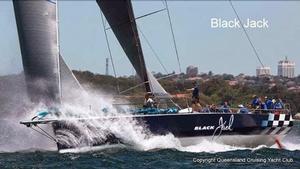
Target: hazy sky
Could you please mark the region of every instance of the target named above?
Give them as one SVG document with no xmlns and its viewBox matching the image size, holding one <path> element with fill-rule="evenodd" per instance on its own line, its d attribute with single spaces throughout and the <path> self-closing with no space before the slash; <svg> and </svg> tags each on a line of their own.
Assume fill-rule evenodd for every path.
<svg viewBox="0 0 300 169">
<path fill-rule="evenodd" d="M 210 27 L 210 18 L 234 19 L 236 17 L 228 1 L 214 1 L 210 2 L 200 1 L 169 1 L 169 7 L 174 28 L 175 35 L 183 71 L 190 65 L 198 66 L 200 72 L 207 72 L 211 70 L 215 73 L 230 73 L 235 75 L 242 73 L 254 75 L 256 67 L 260 65 L 244 33 L 241 28 L 231 29 L 214 29 Z M 268 29 L 249 28 L 247 30 L 264 64 L 271 67 L 272 74 L 277 74 L 277 62 L 287 56 L 291 60 L 296 62 L 296 66 L 300 67 L 300 1 L 292 1 L 286 2 L 234 1 L 235 8 L 244 22 L 247 18 L 256 19 L 266 18 L 270 24 Z M 72 69 L 89 71 L 105 74 L 105 59 L 108 55 L 99 9 L 95 1 L 59 1 L 60 45 L 61 52 L 67 63 Z M 21 56 L 12 2 L 8 1 L 0 1 L 0 75 L 22 72 Z M 178 67 L 166 11 L 137 20 L 137 23 L 169 72 L 174 70 L 178 73 Z M 128 75 L 134 73 L 133 69 L 111 31 L 108 32 L 111 48 L 118 75 Z M 164 8 L 162 1 L 134 1 L 133 4 L 136 17 Z M 151 71 L 160 72 L 164 71 L 146 43 L 145 39 L 141 36 L 142 43 L 147 66 Z M 296 75 L 300 74 L 300 68 L 296 68 Z M 114 73 L 110 65 L 110 74 Z"/>
</svg>

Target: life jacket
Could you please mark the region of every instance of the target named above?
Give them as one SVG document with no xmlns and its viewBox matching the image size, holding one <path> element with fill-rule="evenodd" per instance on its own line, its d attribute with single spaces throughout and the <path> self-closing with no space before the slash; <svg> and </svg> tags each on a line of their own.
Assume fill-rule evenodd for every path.
<svg viewBox="0 0 300 169">
<path fill-rule="evenodd" d="M 244 107 L 239 109 L 239 113 L 249 113 L 249 110 L 246 108 Z"/>
<path fill-rule="evenodd" d="M 267 109 L 273 109 L 274 107 L 274 105 L 271 99 L 268 99 L 266 102 Z"/>
<path fill-rule="evenodd" d="M 262 110 L 266 110 L 267 109 L 267 105 L 263 102 L 261 103 L 261 107 L 260 107 Z"/>
<path fill-rule="evenodd" d="M 254 107 L 259 106 L 259 100 L 260 99 L 256 98 L 254 100 L 253 98 L 252 105 Z"/>
<path fill-rule="evenodd" d="M 276 102 L 274 106 L 275 109 L 283 109 L 283 106 L 281 102 Z"/>
</svg>

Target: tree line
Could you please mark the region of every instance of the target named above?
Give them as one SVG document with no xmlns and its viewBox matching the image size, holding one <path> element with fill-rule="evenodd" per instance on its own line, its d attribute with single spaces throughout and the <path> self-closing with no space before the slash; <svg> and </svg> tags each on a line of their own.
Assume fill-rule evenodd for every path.
<svg viewBox="0 0 300 169">
<path fill-rule="evenodd" d="M 193 88 L 193 81 L 198 81 L 200 85 L 200 102 L 203 106 L 213 104 L 221 104 L 225 101 L 231 104 L 232 107 L 236 107 L 240 104 L 246 105 L 250 103 L 254 95 L 264 98 L 265 96 L 273 98 L 280 98 L 287 104 L 289 104 L 293 113 L 300 112 L 300 91 L 289 91 L 285 82 L 292 81 L 300 85 L 300 77 L 292 79 L 285 79 L 278 77 L 264 77 L 260 78 L 252 76 L 243 76 L 242 82 L 238 81 L 233 86 L 229 82 L 235 80 L 239 77 L 228 74 L 218 75 L 214 75 L 211 73 L 199 75 L 195 78 L 190 78 L 185 74 L 170 76 L 171 77 L 159 81 L 166 91 L 173 95 L 180 94 L 184 94 L 187 98 L 187 99 L 175 98 L 175 99 L 180 105 L 185 106 L 187 101 L 191 94 L 187 89 Z M 75 75 L 82 84 L 86 84 L 90 87 L 115 94 L 124 91 L 142 83 L 137 76 L 130 76 L 116 77 L 97 74 L 87 71 L 73 71 Z M 122 95 L 142 97 L 144 96 L 144 89 L 142 84 L 140 86 L 126 92 Z M 160 73 L 154 74 L 158 78 L 166 76 Z M 273 85 L 269 84 L 273 83 Z"/>
</svg>

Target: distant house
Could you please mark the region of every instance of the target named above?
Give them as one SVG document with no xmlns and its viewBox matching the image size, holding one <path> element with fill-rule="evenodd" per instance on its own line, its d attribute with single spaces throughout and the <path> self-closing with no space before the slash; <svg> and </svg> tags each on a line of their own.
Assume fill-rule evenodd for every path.
<svg viewBox="0 0 300 169">
<path fill-rule="evenodd" d="M 290 87 L 289 86 L 288 91 L 299 92 L 300 92 L 300 86 L 296 86 L 294 87 Z"/>
<path fill-rule="evenodd" d="M 186 73 L 188 77 L 196 77 L 198 73 L 198 67 L 196 67 L 191 65 L 186 68 Z"/>
<path fill-rule="evenodd" d="M 236 86 L 239 82 L 236 80 L 232 80 L 227 83 L 231 86 Z"/>
<path fill-rule="evenodd" d="M 192 81 L 196 81 L 203 80 L 203 78 L 201 77 L 190 77 L 185 80 Z"/>
<path fill-rule="evenodd" d="M 298 84 L 294 81 L 288 81 L 287 83 L 286 81 L 286 85 L 288 88 L 292 87 L 296 87 L 297 85 Z"/>
</svg>

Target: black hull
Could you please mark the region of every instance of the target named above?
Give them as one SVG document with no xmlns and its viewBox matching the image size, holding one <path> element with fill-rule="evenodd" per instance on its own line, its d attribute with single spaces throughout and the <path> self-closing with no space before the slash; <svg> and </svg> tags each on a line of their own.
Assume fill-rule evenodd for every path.
<svg viewBox="0 0 300 169">
<path fill-rule="evenodd" d="M 124 118 L 132 118 L 137 121 L 138 124 L 143 126 L 147 130 L 156 135 L 163 135 L 171 133 L 176 137 L 184 141 L 181 144 L 186 145 L 192 144 L 200 138 L 204 138 L 214 140 L 219 140 L 226 143 L 231 142 L 236 145 L 238 143 L 234 141 L 230 141 L 232 136 L 238 136 L 242 139 L 244 139 L 241 144 L 247 146 L 255 146 L 255 137 L 260 136 L 258 144 L 266 142 L 265 145 L 270 145 L 272 141 L 274 144 L 274 138 L 278 136 L 281 138 L 289 132 L 293 124 L 291 115 L 282 114 L 278 115 L 270 114 L 236 114 L 214 113 L 191 113 L 187 114 L 172 114 L 150 115 L 137 115 L 122 117 L 112 117 L 105 120 L 121 120 Z M 59 150 L 63 149 L 67 149 L 85 146 L 95 146 L 105 144 L 113 144 L 123 142 L 111 133 L 107 132 L 105 139 L 100 139 L 94 138 L 92 143 L 85 143 L 78 145 L 71 145 L 65 142 L 58 142 L 57 145 Z M 59 121 L 53 123 L 54 132 L 57 137 L 60 133 L 56 131 L 68 130 L 73 132 L 77 139 L 81 136 L 80 131 L 76 129 L 76 125 L 72 125 L 72 123 Z M 252 141 L 248 136 L 253 136 Z M 265 140 L 271 138 L 273 140 Z"/>
</svg>

